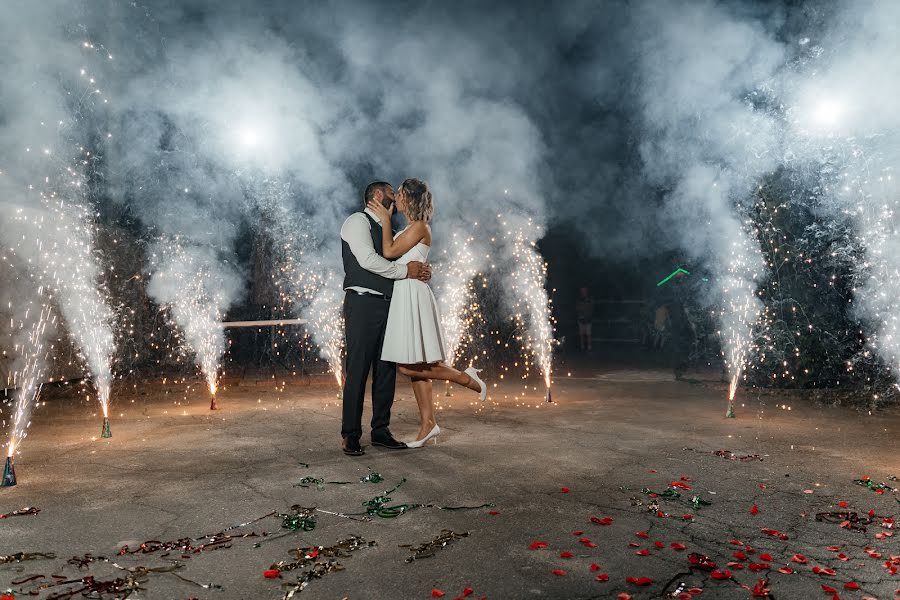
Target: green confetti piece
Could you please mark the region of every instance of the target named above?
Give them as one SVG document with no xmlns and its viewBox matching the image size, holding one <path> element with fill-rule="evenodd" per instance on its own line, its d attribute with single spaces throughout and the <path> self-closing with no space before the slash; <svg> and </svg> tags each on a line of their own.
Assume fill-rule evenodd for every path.
<svg viewBox="0 0 900 600">
<path fill-rule="evenodd" d="M 366 483 L 379 483 L 385 480 L 378 472 L 374 471 L 370 471 L 370 472 L 367 476 L 360 478 L 360 482 Z"/>
<path fill-rule="evenodd" d="M 654 494 L 659 497 L 666 498 L 678 498 L 682 495 L 679 492 L 673 489 L 667 489 L 663 492 L 655 492 L 647 488 L 642 488 L 641 492 L 648 495 Z"/>
<path fill-rule="evenodd" d="M 712 502 L 704 500 L 699 495 L 695 495 L 697 496 L 692 497 L 691 502 L 695 509 L 699 510 L 703 506 L 708 506 L 712 505 Z"/>
</svg>

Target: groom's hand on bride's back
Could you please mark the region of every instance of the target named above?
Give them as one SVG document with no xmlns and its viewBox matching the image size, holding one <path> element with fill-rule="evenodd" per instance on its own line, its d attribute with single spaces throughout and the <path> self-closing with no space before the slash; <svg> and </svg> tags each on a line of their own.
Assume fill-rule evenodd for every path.
<svg viewBox="0 0 900 600">
<path fill-rule="evenodd" d="M 417 261 L 412 261 L 407 264 L 408 271 L 407 276 L 410 279 L 417 279 L 424 282 L 430 281 L 432 273 L 430 264 L 428 264 Z"/>
</svg>

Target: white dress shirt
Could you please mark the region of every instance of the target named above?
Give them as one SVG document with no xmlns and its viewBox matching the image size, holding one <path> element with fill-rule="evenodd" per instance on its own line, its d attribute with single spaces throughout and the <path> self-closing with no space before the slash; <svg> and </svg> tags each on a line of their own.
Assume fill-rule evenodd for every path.
<svg viewBox="0 0 900 600">
<path fill-rule="evenodd" d="M 347 218 L 340 229 L 340 238 L 348 244 L 352 253 L 362 268 L 378 275 L 395 280 L 405 279 L 409 273 L 406 265 L 392 262 L 377 253 L 375 249 L 371 235 L 371 225 L 368 219 L 362 213 L 354 213 Z M 362 293 L 377 295 L 383 295 L 379 292 L 368 288 L 357 286 L 350 286 L 344 289 L 349 289 Z M 366 207 L 365 212 L 371 216 L 376 222 L 381 223 L 380 219 Z"/>
</svg>

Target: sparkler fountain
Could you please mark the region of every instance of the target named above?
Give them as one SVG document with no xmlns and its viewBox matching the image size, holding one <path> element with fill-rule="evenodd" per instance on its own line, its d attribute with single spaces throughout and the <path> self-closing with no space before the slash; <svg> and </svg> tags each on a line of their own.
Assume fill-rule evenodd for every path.
<svg viewBox="0 0 900 600">
<path fill-rule="evenodd" d="M 475 301 L 474 283 L 478 270 L 478 262 L 472 247 L 475 236 L 464 236 L 455 231 L 451 236 L 449 248 L 444 250 L 442 264 L 437 269 L 442 281 L 437 292 L 441 307 L 442 324 L 447 344 L 447 364 L 454 365 L 466 345 L 471 342 L 472 328 L 475 321 L 480 320 L 480 308 Z M 445 395 L 450 396 L 451 383 L 446 383 Z"/>
<path fill-rule="evenodd" d="M 342 355 L 344 336 L 341 295 L 342 291 L 340 276 L 336 269 L 327 265 L 315 255 L 320 243 L 318 234 L 305 226 L 305 222 L 292 212 L 288 204 L 289 200 L 288 185 L 274 180 L 269 180 L 253 186 L 251 193 L 260 212 L 268 235 L 272 238 L 278 271 L 275 283 L 279 291 L 282 304 L 308 320 L 307 326 L 315 343 L 326 360 L 339 388 L 343 387 Z"/>
<path fill-rule="evenodd" d="M 51 299 L 44 288 L 38 288 L 39 302 L 30 302 L 23 318 L 17 325 L 13 320 L 14 335 L 25 335 L 25 341 L 14 344 L 14 351 L 21 359 L 21 368 L 15 371 L 9 384 L 16 388 L 15 397 L 3 476 L 0 487 L 16 486 L 16 480 L 13 459 L 20 445 L 27 435 L 28 417 L 40 394 L 46 364 L 49 357 L 49 349 L 46 345 L 45 336 L 47 326 L 54 321 L 51 309 Z"/>
<path fill-rule="evenodd" d="M 228 305 L 226 290 L 234 286 L 229 280 L 231 273 L 213 267 L 218 261 L 212 250 L 191 245 L 181 237 L 157 241 L 151 253 L 151 262 L 153 270 L 148 292 L 162 304 L 170 309 L 174 321 L 184 332 L 184 343 L 195 355 L 195 360 L 204 377 L 211 397 L 210 410 L 218 409 L 216 398 L 220 360 L 225 350 L 225 339 L 222 321 Z"/>
<path fill-rule="evenodd" d="M 113 313 L 108 303 L 106 289 L 101 280 L 100 268 L 94 251 L 96 232 L 91 213 L 82 205 L 59 199 L 55 192 L 40 193 L 38 208 L 18 208 L 8 218 L 16 237 L 9 240 L 11 251 L 26 260 L 30 258 L 36 277 L 40 283 L 53 291 L 70 335 L 74 341 L 80 357 L 91 374 L 103 415 L 102 437 L 110 437 L 109 406 L 112 377 L 112 363 L 115 345 L 112 327 Z M 70 169 L 70 175 L 76 188 L 81 187 L 76 173 Z"/>
<path fill-rule="evenodd" d="M 526 223 L 514 224 L 506 222 L 498 215 L 504 228 L 505 240 L 509 247 L 515 264 L 512 272 L 508 275 L 509 286 L 513 293 L 513 313 L 522 335 L 526 375 L 532 366 L 538 367 L 546 387 L 545 400 L 552 403 L 551 387 L 552 351 L 555 343 L 550 308 L 551 301 L 545 288 L 547 267 L 546 263 L 536 249 L 535 236 L 536 224 L 529 218 Z"/>
<path fill-rule="evenodd" d="M 746 365 L 751 347 L 753 330 L 761 312 L 761 303 L 756 294 L 756 275 L 752 266 L 755 262 L 750 257 L 755 253 L 759 256 L 759 245 L 743 231 L 739 231 L 731 245 L 731 253 L 728 263 L 728 274 L 722 281 L 723 304 L 719 317 L 724 331 L 720 332 L 724 343 L 723 351 L 729 373 L 728 403 L 726 413 L 727 418 L 735 418 L 734 401 L 740 378 Z"/>
</svg>

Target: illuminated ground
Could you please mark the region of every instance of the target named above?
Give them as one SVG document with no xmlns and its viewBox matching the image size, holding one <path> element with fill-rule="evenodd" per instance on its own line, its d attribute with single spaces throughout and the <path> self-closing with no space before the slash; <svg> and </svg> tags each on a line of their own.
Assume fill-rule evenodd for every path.
<svg viewBox="0 0 900 600">
<path fill-rule="evenodd" d="M 0 566 L 0 589 L 31 590 L 59 575 L 75 580 L 92 573 L 98 582 L 127 574 L 113 567 L 185 565 L 177 573 L 188 580 L 222 587 L 209 591 L 167 573 L 150 573 L 132 598 L 275 598 L 309 566 L 268 580 L 262 575 L 275 561 L 291 561 L 290 548 L 331 544 L 354 533 L 378 543 L 340 561 L 346 569 L 311 582 L 298 597 L 338 599 L 430 598 L 434 587 L 455 599 L 468 585 L 474 598 L 614 598 L 622 591 L 639 598 L 661 598 L 681 583 L 704 590 L 699 598 L 749 598 L 756 582 L 769 576 L 771 598 L 823 598 L 822 584 L 836 588 L 841 598 L 894 598 L 900 576 L 890 574 L 890 555 L 900 553 L 894 530 L 882 527 L 882 516 L 898 517 L 900 505 L 890 493 L 880 495 L 853 482 L 863 476 L 900 487 L 888 477 L 900 474 L 900 414 L 862 415 L 847 409 L 821 408 L 786 396 L 746 397 L 736 420 L 726 420 L 719 385 L 672 382 L 669 370 L 586 371 L 559 381 L 551 405 L 541 404 L 542 394 L 514 398 L 520 388 L 500 387 L 484 408 L 471 405 L 472 396 L 456 392 L 439 417 L 444 432 L 436 446 L 401 453 L 368 447 L 365 458 L 347 458 L 338 451 L 339 404 L 328 381 L 289 381 L 282 391 L 252 377 L 233 382 L 219 397 L 221 410 L 211 414 L 204 395 L 192 392 L 181 406 L 182 388 L 153 384 L 117 398 L 112 440 L 97 439 L 101 422 L 75 399 L 54 399 L 39 409 L 16 464 L 19 486 L 0 491 L 0 514 L 31 505 L 42 509 L 38 515 L 0 519 L 0 552 L 54 552 L 56 557 Z M 180 550 L 116 556 L 120 547 L 211 534 L 274 511 L 288 513 L 292 504 L 346 512 L 362 511 L 362 502 L 396 485 L 406 478 L 390 504 L 416 502 L 452 506 L 495 503 L 496 507 L 454 512 L 422 507 L 396 518 L 359 522 L 321 513 L 313 531 L 288 533 L 285 537 L 234 539 L 230 547 L 183 555 Z M 816 513 L 843 510 L 878 513 L 864 533 L 815 519 Z M 427 543 L 446 529 L 470 534 L 426 558 L 406 564 L 410 550 L 399 545 Z M 415 405 L 402 382 L 392 429 L 402 438 L 415 430 Z M 650 499 L 640 488 L 663 492 L 674 482 L 693 488 L 661 503 L 662 518 L 647 510 Z M 716 580 L 688 563 L 691 551 L 706 555 L 734 580 Z M 281 533 L 280 520 L 270 517 L 231 532 Z M 294 488 L 304 476 L 357 483 Z M 762 460 L 733 461 L 713 454 L 717 450 L 761 456 Z M 79 568 L 66 560 L 88 554 L 110 558 Z M 771 571 L 725 566 L 729 562 L 770 564 Z M 385 477 L 379 484 L 357 482 L 371 469 Z M 71 584 L 42 591 L 41 598 L 81 585 Z M 690 501 L 694 494 L 713 504 L 696 509 Z M 628 577 L 653 579 L 645 588 L 626 581 Z M 813 567 L 834 568 L 835 575 L 813 573 Z M 843 589 L 851 580 L 861 585 L 859 592 Z M 808 563 L 791 562 L 793 554 L 804 554 Z M 787 564 L 797 573 L 788 575 L 776 571 Z M 534 542 L 546 542 L 547 548 L 529 549 Z M 35 574 L 44 578 L 12 585 Z"/>
</svg>

